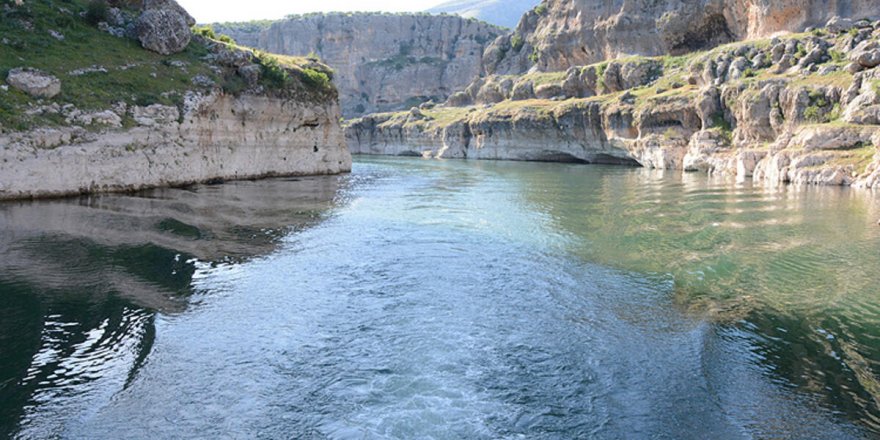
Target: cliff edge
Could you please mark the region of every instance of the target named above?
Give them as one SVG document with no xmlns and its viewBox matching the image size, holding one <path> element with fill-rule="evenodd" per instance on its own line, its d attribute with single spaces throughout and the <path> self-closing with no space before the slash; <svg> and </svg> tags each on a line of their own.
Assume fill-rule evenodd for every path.
<svg viewBox="0 0 880 440">
<path fill-rule="evenodd" d="M 653 168 L 703 172 L 769 184 L 790 183 L 880 187 L 880 22 L 832 18 L 824 28 L 777 37 L 739 42 L 677 56 L 629 57 L 569 68 L 558 72 L 535 72 L 519 75 L 493 75 L 479 79 L 441 106 L 423 106 L 406 112 L 371 115 L 350 122 L 346 135 L 354 153 L 410 155 L 437 157 L 630 164 Z"/>
<path fill-rule="evenodd" d="M 699 50 L 707 50 L 724 43 L 772 37 L 779 33 L 802 32 L 811 27 L 821 27 L 834 16 L 847 17 L 853 20 L 880 18 L 880 6 L 876 0 L 783 0 L 777 1 L 755 0 L 685 0 L 672 2 L 651 0 L 544 0 L 540 5 L 525 14 L 513 34 L 499 38 L 487 49 L 484 63 L 488 74 L 524 73 L 532 69 L 543 71 L 560 71 L 576 65 L 585 65 L 619 57 L 634 55 L 647 56 L 678 55 Z"/>
<path fill-rule="evenodd" d="M 5 0 L 0 7 L 0 166 L 0 199 L 61 196 L 103 191 L 120 191 L 221 180 L 286 175 L 341 173 L 350 170 L 351 161 L 339 123 L 340 113 L 332 70 L 315 60 L 272 55 L 238 46 L 207 31 L 189 29 L 194 20 L 173 0 L 145 0 L 137 2 L 114 2 L 71 0 L 19 1 Z"/>
<path fill-rule="evenodd" d="M 452 93 L 465 86 L 482 71 L 482 55 L 487 46 L 506 30 L 481 21 L 449 15 L 371 13 L 329 13 L 293 16 L 281 21 L 258 23 L 229 23 L 212 25 L 216 32 L 228 35 L 238 42 L 273 53 L 303 56 L 314 54 L 335 70 L 344 115 L 349 118 L 371 112 L 399 110 L 430 100 L 442 102 Z"/>
</svg>

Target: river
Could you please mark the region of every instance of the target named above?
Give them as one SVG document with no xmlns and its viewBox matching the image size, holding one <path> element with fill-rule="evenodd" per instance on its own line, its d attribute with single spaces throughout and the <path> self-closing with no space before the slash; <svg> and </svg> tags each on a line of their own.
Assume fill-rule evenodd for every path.
<svg viewBox="0 0 880 440">
<path fill-rule="evenodd" d="M 843 188 L 787 187 L 773 189 L 685 174 L 631 168 L 561 164 L 357 158 L 352 175 L 241 182 L 59 200 L 0 204 L 0 438 L 43 439 L 193 438 L 470 439 L 752 439 L 860 439 L 880 436 L 880 199 L 873 193 Z"/>
</svg>

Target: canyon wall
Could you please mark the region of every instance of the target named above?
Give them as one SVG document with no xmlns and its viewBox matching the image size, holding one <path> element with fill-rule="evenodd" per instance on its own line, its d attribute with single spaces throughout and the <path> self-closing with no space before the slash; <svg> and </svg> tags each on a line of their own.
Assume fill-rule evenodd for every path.
<svg viewBox="0 0 880 440">
<path fill-rule="evenodd" d="M 806 28 L 821 26 L 834 16 L 848 17 L 853 19 L 880 18 L 880 4 L 875 0 L 687 0 L 676 1 L 633 0 L 545 0 L 536 8 L 526 13 L 513 34 L 500 38 L 485 52 L 486 73 L 523 73 L 532 68 L 543 71 L 556 71 L 629 55 L 654 56 L 668 54 L 676 55 L 741 40 L 768 37 L 781 32 L 803 32 Z"/>
<path fill-rule="evenodd" d="M 339 91 L 343 114 L 347 117 L 373 112 L 406 109 L 428 100 L 443 101 L 453 92 L 467 85 L 482 69 L 482 55 L 487 45 L 503 33 L 502 29 L 486 23 L 457 16 L 433 16 L 425 14 L 333 13 L 294 17 L 262 26 L 248 23 L 212 25 L 217 32 L 231 36 L 239 43 L 274 53 L 303 56 L 314 54 L 335 70 L 334 81 Z"/>
<path fill-rule="evenodd" d="M 254 95 L 231 96 L 220 93 L 206 95 L 188 94 L 183 111 L 173 106 L 154 105 L 127 109 L 126 113 L 134 119 L 136 126 L 96 130 L 79 127 L 46 127 L 30 131 L 0 135 L 0 200 L 74 195 L 97 192 L 138 190 L 151 187 L 176 186 L 200 182 L 277 176 L 330 174 L 351 171 L 351 158 L 339 126 L 339 110 L 336 102 L 301 102 Z"/>
<path fill-rule="evenodd" d="M 828 27 L 809 34 L 743 42 L 678 57 L 636 57 L 570 68 L 564 72 L 493 76 L 478 80 L 455 98 L 464 105 L 425 106 L 405 112 L 371 115 L 350 122 L 345 135 L 353 153 L 384 154 L 447 158 L 491 159 L 629 164 L 653 168 L 700 172 L 771 184 L 788 183 L 880 187 L 880 22 L 832 20 Z"/>
</svg>

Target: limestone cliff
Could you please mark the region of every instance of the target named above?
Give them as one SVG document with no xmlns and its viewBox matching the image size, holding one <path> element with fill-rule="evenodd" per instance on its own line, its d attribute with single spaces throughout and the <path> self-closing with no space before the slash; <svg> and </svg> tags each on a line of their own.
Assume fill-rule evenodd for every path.
<svg viewBox="0 0 880 440">
<path fill-rule="evenodd" d="M 404 113 L 372 115 L 351 122 L 346 134 L 352 152 L 366 154 L 395 154 L 437 157 L 634 164 L 654 168 L 704 172 L 758 182 L 851 185 L 880 189 L 880 22 L 833 20 L 825 30 L 727 45 L 712 50 L 673 57 L 635 57 L 570 68 L 563 72 L 492 76 L 478 81 L 455 98 L 464 104 L 416 108 Z"/>
<path fill-rule="evenodd" d="M 90 131 L 81 127 L 46 128 L 0 136 L 0 199 L 59 196 L 111 191 L 126 191 L 162 186 L 173 186 L 199 182 L 287 175 L 333 174 L 351 170 L 351 162 L 338 121 L 338 107 L 334 102 L 307 103 L 246 94 L 237 97 L 220 93 L 188 96 L 182 113 L 175 107 L 156 105 L 129 109 L 136 121 L 134 127 Z"/>
<path fill-rule="evenodd" d="M 333 13 L 294 17 L 262 26 L 247 23 L 212 25 L 216 31 L 230 36 L 240 43 L 274 53 L 305 56 L 312 53 L 336 70 L 335 82 L 339 90 L 343 113 L 346 117 L 372 112 L 404 109 L 428 100 L 443 101 L 453 92 L 467 85 L 482 69 L 482 54 L 489 43 L 503 33 L 502 29 L 476 20 L 453 16 L 433 16 L 425 14 Z"/>
<path fill-rule="evenodd" d="M 875 0 L 684 0 L 678 1 L 634 0 L 544 0 L 540 6 L 525 14 L 513 34 L 499 38 L 486 52 L 486 72 L 491 73 L 523 73 L 533 68 L 544 71 L 560 71 L 576 65 L 584 65 L 628 55 L 657 56 L 667 54 L 676 55 L 696 50 L 706 49 L 728 42 L 768 37 L 781 32 L 800 32 L 809 27 L 821 26 L 836 15 L 856 20 L 864 18 L 880 19 L 880 4 Z"/>
<path fill-rule="evenodd" d="M 307 59 L 276 56 L 218 41 L 209 31 L 181 36 L 180 27 L 190 34 L 185 13 L 173 0 L 143 1 L 144 10 L 119 8 L 104 10 L 82 0 L 49 0 L 5 5 L 0 9 L 0 100 L 0 200 L 70 195 L 103 191 L 135 190 L 149 187 L 182 185 L 198 182 L 271 176 L 338 173 L 350 170 L 351 160 L 339 123 L 340 115 L 337 93 L 331 82 L 332 72 L 327 66 Z M 161 30 L 168 26 L 176 28 L 170 34 Z"/>
</svg>

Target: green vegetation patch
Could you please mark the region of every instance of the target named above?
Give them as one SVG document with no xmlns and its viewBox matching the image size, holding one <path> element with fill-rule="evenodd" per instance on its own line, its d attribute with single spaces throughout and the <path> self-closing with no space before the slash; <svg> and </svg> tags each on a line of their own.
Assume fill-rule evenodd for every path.
<svg viewBox="0 0 880 440">
<path fill-rule="evenodd" d="M 527 74 L 522 76 L 520 82 L 531 81 L 535 87 L 547 84 L 554 84 L 563 82 L 566 77 L 566 72 L 561 71 L 557 72 L 536 72 Z"/>
<path fill-rule="evenodd" d="M 239 94 L 249 87 L 234 69 L 215 69 L 206 60 L 210 54 L 208 44 L 224 44 L 231 50 L 251 50 L 236 46 L 231 38 L 216 34 L 211 27 L 196 27 L 194 33 L 205 38 L 195 38 L 183 52 L 168 57 L 144 49 L 133 39 L 116 37 L 98 29 L 90 23 L 106 14 L 104 2 L 81 0 L 28 0 L 21 6 L 13 6 L 13 0 L 0 0 L 0 84 L 4 83 L 9 71 L 18 67 L 36 68 L 61 79 L 61 94 L 51 99 L 35 99 L 10 87 L 8 91 L 0 91 L 0 124 L 3 130 L 23 131 L 39 126 L 56 126 L 65 123 L 58 115 L 28 114 L 28 110 L 40 104 L 74 105 L 78 109 L 86 111 L 110 109 L 118 103 L 145 106 L 153 104 L 180 106 L 187 91 L 208 91 L 214 83 L 228 93 Z M 300 57 L 287 57 L 254 52 L 262 70 L 261 83 L 269 94 L 322 99 L 335 95 L 332 70 L 314 60 Z M 202 78 L 201 85 L 194 83 L 195 77 Z"/>
<path fill-rule="evenodd" d="M 0 78 L 4 81 L 10 69 L 21 67 L 37 68 L 57 77 L 62 81 L 62 94 L 45 103 L 72 104 L 83 110 L 108 109 L 118 102 L 134 105 L 148 105 L 158 103 L 168 105 L 180 105 L 185 91 L 199 88 L 192 83 L 193 76 L 202 75 L 213 80 L 218 80 L 217 76 L 201 59 L 209 53 L 204 46 L 194 42 L 183 53 L 165 57 L 145 50 L 134 40 L 116 37 L 100 31 L 79 15 L 88 9 L 88 4 L 81 0 L 55 1 L 47 0 L 25 2 L 23 6 L 0 10 L 0 33 L 9 43 L 0 45 Z M 24 108 L 38 101 L 10 87 L 8 92 L 0 92 L 0 124 L 6 129 L 25 130 L 36 125 L 58 125 L 58 118 L 25 115 Z M 71 72 L 92 67 L 107 70 L 75 74 Z M 64 39 L 58 41 L 49 31 L 60 33 Z"/>
</svg>

